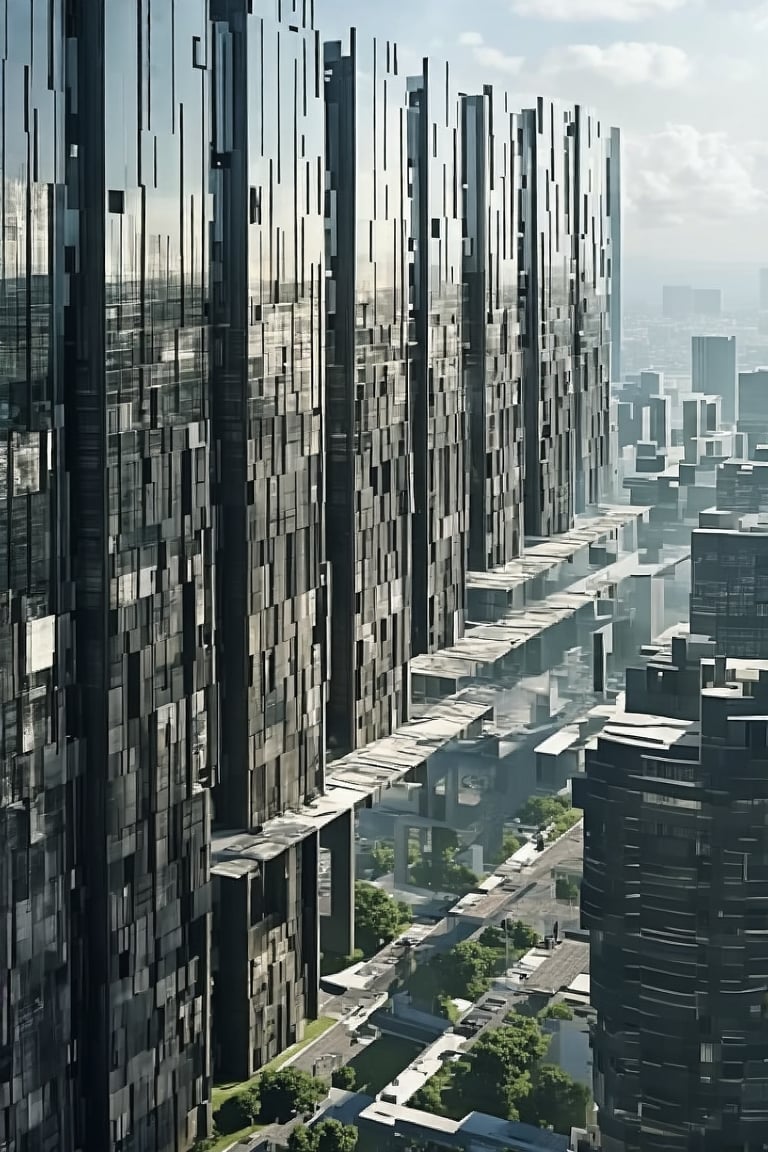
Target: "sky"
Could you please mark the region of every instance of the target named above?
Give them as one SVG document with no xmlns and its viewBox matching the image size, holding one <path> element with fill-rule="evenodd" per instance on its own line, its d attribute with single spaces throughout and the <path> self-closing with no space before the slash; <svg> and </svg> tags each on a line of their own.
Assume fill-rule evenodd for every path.
<svg viewBox="0 0 768 1152">
<path fill-rule="evenodd" d="M 765 111 L 768 107 L 768 0 L 474 0 L 316 0 L 316 15 L 324 37 L 342 35 L 351 22 L 362 32 L 397 39 L 400 61 L 415 69 L 423 55 L 450 60 L 458 87 L 469 90 L 489 81 L 506 87 L 520 105 L 528 106 L 536 95 L 557 97 L 590 105 L 607 121 L 622 128 L 624 145 L 625 249 L 628 273 L 634 261 L 684 265 L 689 262 L 768 263 L 768 135 Z"/>
</svg>

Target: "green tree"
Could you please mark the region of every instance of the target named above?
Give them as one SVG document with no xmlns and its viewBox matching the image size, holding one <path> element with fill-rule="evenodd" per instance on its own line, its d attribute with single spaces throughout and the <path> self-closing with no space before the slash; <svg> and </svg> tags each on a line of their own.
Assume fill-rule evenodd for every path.
<svg viewBox="0 0 768 1152">
<path fill-rule="evenodd" d="M 300 1070 L 289 1066 L 263 1072 L 259 1079 L 261 1102 L 260 1120 L 268 1123 L 276 1121 L 284 1122 L 296 1114 L 301 1114 L 313 1111 L 316 1104 L 326 1096 L 329 1087 L 326 1082 L 315 1078 Z"/>
<path fill-rule="evenodd" d="M 551 1127 L 558 1133 L 569 1134 L 572 1127 L 583 1126 L 591 1094 L 585 1086 L 577 1082 L 559 1067 L 551 1064 L 542 1064 L 537 1068 L 533 1077 L 532 1090 L 522 1106 L 521 1119 L 545 1127 Z"/>
<path fill-rule="evenodd" d="M 485 1032 L 469 1051 L 467 1061 L 457 1065 L 456 1089 L 463 1106 L 512 1120 L 520 1118 L 521 1107 L 532 1091 L 531 1071 L 547 1050 L 549 1041 L 543 1034 L 536 1020 L 513 1014 L 502 1027 Z"/>
<path fill-rule="evenodd" d="M 573 1020 L 574 1014 L 572 1009 L 568 1004 L 563 1001 L 557 1001 L 546 1006 L 539 1014 L 538 1018 L 541 1020 L 551 1019 L 568 1021 Z"/>
<path fill-rule="evenodd" d="M 503 951 L 505 947 L 505 936 L 503 928 L 496 926 L 488 926 L 482 932 L 476 941 L 483 946 L 497 950 Z"/>
<path fill-rule="evenodd" d="M 372 850 L 371 853 L 374 877 L 378 877 L 392 872 L 394 868 L 395 851 L 393 846 L 377 843 Z"/>
<path fill-rule="evenodd" d="M 355 1152 L 358 1139 L 357 1129 L 351 1125 L 346 1125 L 335 1119 L 329 1119 L 318 1123 L 310 1128 L 299 1126 L 292 1131 L 288 1143 L 288 1152 Z"/>
<path fill-rule="evenodd" d="M 255 1123 L 260 1115 L 261 1109 L 261 1103 L 258 1080 L 255 1084 L 228 1098 L 223 1102 L 214 1114 L 214 1121 L 218 1133 L 225 1134 L 239 1130 Z"/>
<path fill-rule="evenodd" d="M 411 914 L 407 906 L 395 900 L 384 891 L 370 884 L 358 880 L 355 885 L 355 925 L 356 941 L 365 956 L 374 955 L 382 945 L 391 942 L 397 935 L 402 925 L 410 922 Z"/>
<path fill-rule="evenodd" d="M 572 903 L 578 900 L 579 896 L 579 889 L 576 883 L 566 877 L 557 877 L 555 881 L 555 893 L 556 899 L 565 901 Z"/>
<path fill-rule="evenodd" d="M 524 804 L 517 814 L 518 819 L 524 824 L 530 826 L 544 827 L 562 815 L 563 811 L 569 809 L 571 803 L 567 797 L 557 796 L 542 796 L 534 795 Z"/>
<path fill-rule="evenodd" d="M 345 1065 L 335 1070 L 332 1075 L 332 1086 L 338 1089 L 350 1091 L 354 1090 L 357 1080 L 356 1070 L 350 1065 Z"/>
<path fill-rule="evenodd" d="M 517 951 L 526 951 L 538 945 L 539 941 L 539 937 L 534 929 L 520 920 L 511 923 L 507 922 L 507 929 L 513 949 Z"/>
<path fill-rule="evenodd" d="M 446 954 L 435 958 L 434 963 L 442 990 L 452 998 L 467 998 L 473 1000 L 478 999 L 488 989 L 491 979 L 499 967 L 499 956 L 497 951 L 476 941 L 463 941 L 456 945 Z"/>
</svg>

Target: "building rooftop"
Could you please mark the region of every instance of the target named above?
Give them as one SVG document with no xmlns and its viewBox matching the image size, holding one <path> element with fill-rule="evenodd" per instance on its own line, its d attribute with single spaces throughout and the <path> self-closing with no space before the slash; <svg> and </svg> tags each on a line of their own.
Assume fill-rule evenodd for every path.
<svg viewBox="0 0 768 1152">
<path fill-rule="evenodd" d="M 669 749 L 674 746 L 699 744 L 699 723 L 671 718 L 639 713 L 621 713 L 608 720 L 598 740 L 598 744 L 605 739 L 615 742 L 638 745 L 650 749 Z"/>
<path fill-rule="evenodd" d="M 553 994 L 568 989 L 578 977 L 589 972 L 589 943 L 565 938 L 554 950 L 548 952 L 543 960 L 528 979 L 525 986 L 529 992 L 539 991 Z"/>
<path fill-rule="evenodd" d="M 508 1121 L 482 1113 L 473 1112 L 458 1121 L 398 1105 L 385 1103 L 378 1100 L 360 1113 L 360 1120 L 385 1127 L 393 1132 L 422 1139 L 439 1138 L 440 1142 L 452 1147 L 469 1150 L 481 1147 L 487 1152 L 564 1152 L 568 1149 L 568 1137 L 521 1123 Z"/>
</svg>

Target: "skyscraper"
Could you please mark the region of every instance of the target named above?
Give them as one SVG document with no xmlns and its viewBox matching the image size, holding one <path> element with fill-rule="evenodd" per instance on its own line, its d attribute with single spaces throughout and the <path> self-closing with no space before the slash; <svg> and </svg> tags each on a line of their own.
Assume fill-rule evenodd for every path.
<svg viewBox="0 0 768 1152">
<path fill-rule="evenodd" d="M 524 198 L 524 276 L 525 482 L 525 535 L 546 536 L 570 529 L 574 512 L 574 337 L 576 320 L 575 277 L 575 218 L 573 168 L 574 111 L 558 103 L 539 99 L 536 109 L 524 113 L 524 169 L 527 183 Z"/>
<path fill-rule="evenodd" d="M 61 411 L 65 395 L 63 364 L 65 281 L 64 247 L 66 152 L 61 130 L 66 100 L 61 18 L 49 24 L 48 12 L 36 7 L 18 34 L 3 45 L 2 151 L 0 161 L 4 205 L 0 275 L 0 479 L 2 490 L 0 521 L 0 703 L 2 707 L 2 739 L 0 743 L 0 1013 L 0 1147 L 73 1149 L 80 1130 L 79 1084 L 72 1074 L 72 1057 L 81 1038 L 75 984 L 82 988 L 82 952 L 77 891 L 81 878 L 81 858 L 72 828 L 79 794 L 80 746 L 68 737 L 67 695 L 71 691 L 73 650 L 69 518 Z"/>
<path fill-rule="evenodd" d="M 406 81 L 399 68 L 396 44 L 379 40 L 367 45 L 359 57 L 355 31 L 346 52 L 338 42 L 325 45 L 327 209 L 327 554 L 332 567 L 331 685 L 328 712 L 328 739 L 333 752 L 346 752 L 392 731 L 407 716 L 411 621 L 413 466 L 409 364 L 412 354 L 409 284 L 413 266 L 408 195 L 408 98 Z"/>
<path fill-rule="evenodd" d="M 731 424 L 736 422 L 736 385 L 737 377 L 736 340 L 734 336 L 710 336 L 692 336 L 692 391 L 710 395 L 719 395 L 722 400 L 722 418 L 724 422 Z"/>
<path fill-rule="evenodd" d="M 621 353 L 623 322 L 623 295 L 622 250 L 623 230 L 621 134 L 619 128 L 611 128 L 610 133 L 610 163 L 608 171 L 608 207 L 611 229 L 610 286 L 611 375 L 611 380 L 619 383 L 622 379 L 622 364 Z"/>
<path fill-rule="evenodd" d="M 297 1038 L 304 1018 L 314 1014 L 317 988 L 317 846 L 314 839 L 261 844 L 249 835 L 288 810 L 296 811 L 323 788 L 327 662 L 327 596 L 324 529 L 323 98 L 319 35 L 301 2 L 254 6 L 246 0 L 212 0 L 213 156 L 214 225 L 212 258 L 214 497 L 218 528 L 218 679 L 221 698 L 221 769 L 214 791 L 215 915 L 214 1034 L 217 1071 L 231 1078 L 247 1076 Z"/>
<path fill-rule="evenodd" d="M 412 520 L 412 626 L 414 655 L 450 646 L 463 634 L 465 587 L 469 532 L 467 415 L 462 355 L 464 324 L 460 100 L 451 83 L 448 65 L 424 61 L 421 76 L 409 79 L 408 152 L 411 186 L 411 232 L 414 250 L 412 308 L 415 337 L 410 374 L 410 403 L 414 474 L 414 508 Z"/>
<path fill-rule="evenodd" d="M 768 526 L 760 515 L 742 516 L 732 527 L 725 529 L 699 528 L 692 533 L 691 550 L 692 581 L 690 607 L 690 626 L 694 634 L 712 637 L 718 643 L 718 651 L 734 657 L 758 658 L 768 651 Z"/>
<path fill-rule="evenodd" d="M 84 955 L 69 990 L 78 1035 L 70 1060 L 81 1099 L 82 1141 L 89 1150 L 182 1147 L 206 1121 L 209 1092 L 209 792 L 217 761 L 214 654 L 214 557 L 210 494 L 209 325 L 207 306 L 209 207 L 209 94 L 206 71 L 208 16 L 205 0 L 188 0 L 172 21 L 167 6 L 147 7 L 145 21 L 125 5 L 75 3 L 68 12 L 66 51 L 69 101 L 64 126 L 67 161 L 65 232 L 56 245 L 65 260 L 64 351 L 64 422 L 71 513 L 56 535 L 71 552 L 71 585 L 65 579 L 55 599 L 62 608 L 74 593 L 76 650 L 67 729 L 84 747 L 77 810 L 66 831 L 80 851 L 76 884 L 68 898 Z M 61 26 L 50 58 L 59 64 L 66 44 Z M 54 131 L 49 102 L 40 111 Z"/>
<path fill-rule="evenodd" d="M 520 214 L 522 130 L 520 114 L 513 112 L 504 91 L 487 85 L 482 94 L 463 98 L 463 169 L 465 229 L 466 233 L 463 272 L 467 294 L 465 372 L 470 438 L 470 568 L 482 571 L 505 563 L 518 555 L 522 545 L 522 515 L 524 460 L 521 328 L 517 282 L 522 269 L 519 237 L 523 221 Z"/>
<path fill-rule="evenodd" d="M 591 998 L 598 1015 L 593 1037 L 595 1089 L 604 1152 L 719 1152 L 733 1148 L 761 1148 L 768 1139 L 765 1062 L 766 962 L 764 923 L 766 839 L 764 813 L 768 800 L 766 734 L 768 664 L 712 658 L 699 662 L 702 653 L 680 640 L 670 653 L 658 655 L 647 668 L 648 691 L 628 692 L 626 713 L 615 716 L 586 757 L 586 776 L 574 786 L 574 802 L 584 806 L 585 846 L 581 917 L 591 936 Z M 654 715 L 642 712 L 653 701 Z"/>
<path fill-rule="evenodd" d="M 596 506 L 607 491 L 609 482 L 609 413 L 611 370 L 611 320 L 620 318 L 611 290 L 611 263 L 615 254 L 618 268 L 620 257 L 620 212 L 611 190 L 620 180 L 618 131 L 607 131 L 595 114 L 577 105 L 573 127 L 573 227 L 575 239 L 574 328 L 574 510 L 580 514 L 589 506 Z M 565 197 L 567 182 L 562 191 Z"/>
</svg>

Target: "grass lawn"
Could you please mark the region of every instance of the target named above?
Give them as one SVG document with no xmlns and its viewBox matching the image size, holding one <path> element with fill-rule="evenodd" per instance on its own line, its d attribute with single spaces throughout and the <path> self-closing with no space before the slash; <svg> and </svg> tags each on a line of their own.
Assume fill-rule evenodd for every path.
<svg viewBox="0 0 768 1152">
<path fill-rule="evenodd" d="M 244 1139 L 252 1136 L 265 1126 L 263 1124 L 247 1127 L 239 1130 L 219 1137 L 211 1147 L 211 1152 L 223 1152 L 232 1145 Z"/>
<path fill-rule="evenodd" d="M 214 1087 L 212 1097 L 212 1106 L 214 1114 L 227 1098 L 237 1094 L 256 1080 L 261 1072 L 268 1070 L 274 1070 L 282 1066 L 289 1059 L 322 1035 L 338 1022 L 336 1018 L 323 1016 L 306 1024 L 304 1037 L 301 1041 L 287 1049 L 266 1065 L 249 1081 L 222 1084 Z"/>
<path fill-rule="evenodd" d="M 356 1090 L 374 1096 L 410 1064 L 421 1050 L 419 1046 L 399 1038 L 384 1036 L 363 1048 L 359 1055 L 349 1064 L 356 1072 Z"/>
</svg>

